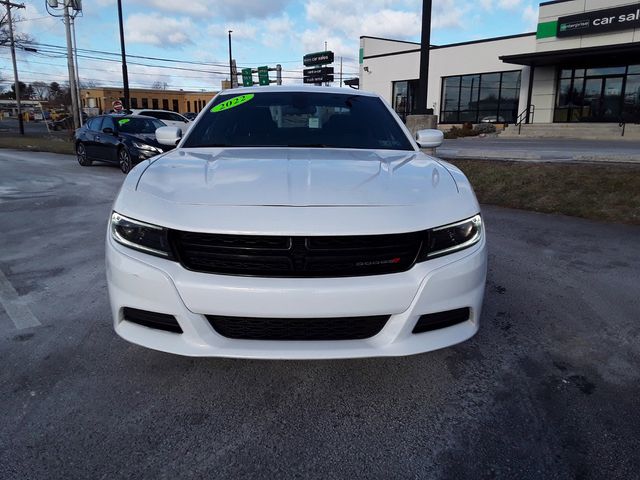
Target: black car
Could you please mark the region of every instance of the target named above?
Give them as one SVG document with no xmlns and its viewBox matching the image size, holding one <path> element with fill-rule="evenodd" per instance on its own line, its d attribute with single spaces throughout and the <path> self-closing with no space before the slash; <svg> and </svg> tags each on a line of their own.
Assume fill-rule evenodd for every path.
<svg viewBox="0 0 640 480">
<path fill-rule="evenodd" d="M 75 140 L 77 159 L 81 166 L 90 166 L 94 160 L 118 164 L 124 173 L 128 173 L 137 163 L 174 148 L 162 145 L 156 141 L 155 130 L 166 125 L 161 121 L 151 117 L 131 115 L 105 115 L 89 119 L 86 124 L 75 132 Z"/>
</svg>

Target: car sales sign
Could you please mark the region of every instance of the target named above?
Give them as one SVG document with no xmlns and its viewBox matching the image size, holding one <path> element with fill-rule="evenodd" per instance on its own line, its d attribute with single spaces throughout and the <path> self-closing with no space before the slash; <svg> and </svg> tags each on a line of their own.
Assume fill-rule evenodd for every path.
<svg viewBox="0 0 640 480">
<path fill-rule="evenodd" d="M 622 30 L 632 29 L 640 27 L 640 5 L 637 3 L 621 7 L 587 12 L 580 14 L 562 17 L 558 18 L 558 24 L 557 37 L 561 38 L 566 37 L 596 34 Z"/>
<path fill-rule="evenodd" d="M 303 57 L 303 62 L 306 67 L 326 65 L 334 62 L 334 52 L 330 51 L 323 51 L 325 52 L 320 52 L 308 54 Z"/>
</svg>

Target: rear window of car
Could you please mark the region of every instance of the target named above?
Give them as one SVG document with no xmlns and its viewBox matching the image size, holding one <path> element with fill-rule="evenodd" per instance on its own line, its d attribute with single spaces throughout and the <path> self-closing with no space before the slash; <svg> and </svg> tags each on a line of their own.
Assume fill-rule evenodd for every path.
<svg viewBox="0 0 640 480">
<path fill-rule="evenodd" d="M 336 93 L 288 92 L 268 92 L 239 95 L 219 95 L 209 109 L 192 128 L 182 147 L 298 147 L 413 150 L 413 146 L 392 114 L 379 98 L 359 95 Z"/>
<path fill-rule="evenodd" d="M 123 133 L 140 134 L 151 134 L 155 133 L 156 129 L 166 125 L 162 122 L 158 120 L 150 118 L 147 119 L 143 118 L 123 118 L 118 120 L 118 130 Z"/>
<path fill-rule="evenodd" d="M 100 130 L 100 126 L 102 121 L 103 116 L 90 119 L 87 123 L 87 128 L 91 130 L 98 131 Z"/>
</svg>

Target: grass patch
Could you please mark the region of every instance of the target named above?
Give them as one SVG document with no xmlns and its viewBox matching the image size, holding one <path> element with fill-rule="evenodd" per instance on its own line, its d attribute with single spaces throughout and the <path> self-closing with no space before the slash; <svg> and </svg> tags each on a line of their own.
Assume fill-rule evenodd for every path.
<svg viewBox="0 0 640 480">
<path fill-rule="evenodd" d="M 540 212 L 562 214 L 596 220 L 640 225 L 640 165 L 554 164 L 475 160 L 453 160 L 449 162 L 460 168 L 470 180 L 481 203 Z"/>
<path fill-rule="evenodd" d="M 0 136 L 0 148 L 4 148 L 22 150 L 48 152 L 64 154 L 74 154 L 74 144 L 66 138 L 59 136 L 30 136 L 28 135 L 22 136 L 15 134 L 10 136 L 4 135 Z"/>
</svg>

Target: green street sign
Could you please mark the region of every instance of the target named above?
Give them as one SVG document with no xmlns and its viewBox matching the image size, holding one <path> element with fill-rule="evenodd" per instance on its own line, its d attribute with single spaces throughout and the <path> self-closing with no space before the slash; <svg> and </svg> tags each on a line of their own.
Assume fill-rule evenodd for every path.
<svg viewBox="0 0 640 480">
<path fill-rule="evenodd" d="M 250 68 L 246 68 L 242 69 L 242 79 L 243 85 L 244 87 L 248 87 L 253 86 L 253 82 L 252 69 Z"/>
<path fill-rule="evenodd" d="M 258 67 L 258 73 L 259 85 L 262 86 L 266 86 L 270 85 L 269 72 L 269 67 L 267 66 L 260 66 L 262 67 Z"/>
</svg>

